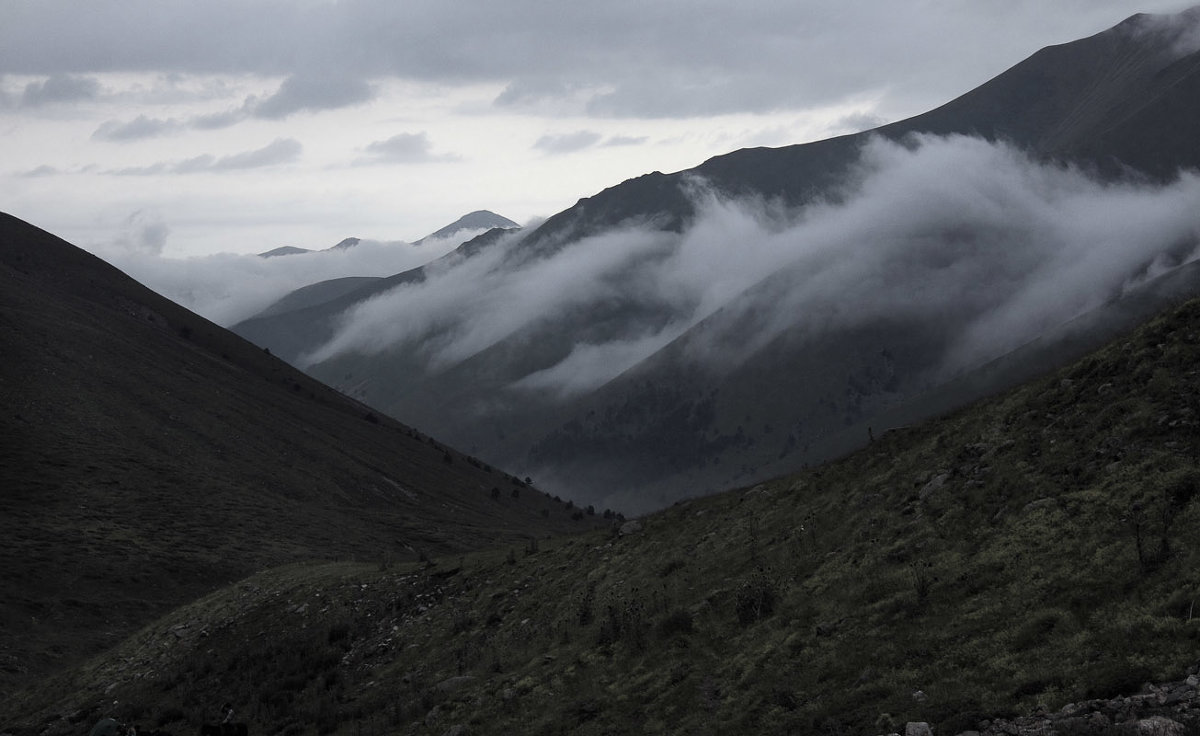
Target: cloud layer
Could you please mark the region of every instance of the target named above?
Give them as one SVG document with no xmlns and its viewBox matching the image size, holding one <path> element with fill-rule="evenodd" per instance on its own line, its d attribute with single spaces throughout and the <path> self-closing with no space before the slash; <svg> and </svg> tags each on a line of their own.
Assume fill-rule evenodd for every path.
<svg viewBox="0 0 1200 736">
<path fill-rule="evenodd" d="M 815 106 L 891 83 L 897 93 L 909 93 L 934 81 L 960 91 L 1000 70 L 970 69 L 982 45 L 1000 50 L 1000 58 L 1018 59 L 1069 26 L 1096 32 L 1140 10 L 1177 11 L 1189 3 L 1166 0 L 1069 0 L 1051 5 L 1025 0 L 967 12 L 959 3 L 936 1 L 915 12 L 910 5 L 879 1 L 856 3 L 763 1 L 752 3 L 614 0 L 603 3 L 550 4 L 544 0 L 521 0 L 500 6 L 479 2 L 449 4 L 427 0 L 398 4 L 384 0 L 338 2 L 259 0 L 191 4 L 182 0 L 99 0 L 82 13 L 71 0 L 46 0 L 36 3 L 9 3 L 0 32 L 0 73 L 65 75 L 107 71 L 167 71 L 197 74 L 245 73 L 288 77 L 276 94 L 256 102 L 251 114 L 268 118 L 359 103 L 372 98 L 371 78 L 392 77 L 448 84 L 487 82 L 507 85 L 497 104 L 525 106 L 548 100 L 566 101 L 593 115 L 675 117 Z M 54 89 L 34 90 L 32 98 L 88 92 L 59 86 L 67 77 L 55 76 Z M 921 56 L 927 48 L 944 62 L 932 67 Z"/>
<path fill-rule="evenodd" d="M 596 388 L 722 309 L 724 322 L 738 324 L 734 351 L 701 350 L 697 359 L 730 364 L 784 332 L 818 334 L 886 318 L 905 317 L 944 325 L 955 339 L 944 365 L 947 374 L 1009 351 L 1049 328 L 1098 305 L 1135 283 L 1195 257 L 1200 237 L 1200 178 L 1189 172 L 1170 185 L 1150 188 L 1098 182 L 1075 170 L 1036 163 L 1015 149 L 965 137 L 927 138 L 902 145 L 875 139 L 865 147 L 854 178 L 836 204 L 820 203 L 792 213 L 760 201 L 724 201 L 696 182 L 700 216 L 683 235 L 629 228 L 578 241 L 550 257 L 510 266 L 509 254 L 522 246 L 519 235 L 473 259 L 441 271 L 422 284 L 402 286 L 351 311 L 334 339 L 306 359 L 313 364 L 345 352 L 375 353 L 400 345 L 423 353 L 434 370 L 443 369 L 524 330 L 620 305 L 655 317 L 605 340 L 579 341 L 564 360 L 525 376 L 513 388 L 572 394 Z"/>
<path fill-rule="evenodd" d="M 161 255 L 170 230 L 160 213 L 139 210 L 126 219 L 121 233 L 110 242 L 96 248 L 96 252 L 132 277 L 172 300 L 225 327 L 253 316 L 295 289 L 324 280 L 349 276 L 387 276 L 417 267 L 444 254 L 475 233 L 463 233 L 458 238 L 437 241 L 426 239 L 419 248 L 403 243 L 362 240 L 352 248 L 268 258 L 243 254 L 224 253 L 186 258 L 168 258 Z"/>
</svg>

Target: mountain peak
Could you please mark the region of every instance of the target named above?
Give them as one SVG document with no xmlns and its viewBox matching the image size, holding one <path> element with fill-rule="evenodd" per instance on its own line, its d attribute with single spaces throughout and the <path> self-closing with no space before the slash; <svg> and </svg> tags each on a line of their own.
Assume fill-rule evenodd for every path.
<svg viewBox="0 0 1200 736">
<path fill-rule="evenodd" d="M 427 240 L 447 238 L 467 230 L 488 230 L 496 228 L 510 229 L 521 227 L 518 223 L 488 210 L 477 210 L 464 215 L 454 222 L 434 232 L 415 242 L 415 246 Z"/>
<path fill-rule="evenodd" d="M 357 246 L 361 241 L 361 239 L 356 237 L 348 237 L 326 250 L 345 250 Z"/>
</svg>

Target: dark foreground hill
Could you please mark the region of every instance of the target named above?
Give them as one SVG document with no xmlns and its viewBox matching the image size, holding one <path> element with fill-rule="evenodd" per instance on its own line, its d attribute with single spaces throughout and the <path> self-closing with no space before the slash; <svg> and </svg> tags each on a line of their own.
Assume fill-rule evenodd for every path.
<svg viewBox="0 0 1200 736">
<path fill-rule="evenodd" d="M 182 603 L 262 568 L 300 560 L 402 560 L 492 546 L 580 528 L 593 522 L 520 481 L 410 429 L 324 386 L 262 350 L 146 289 L 98 259 L 9 215 L 0 216 L 0 702 L 14 685 L 79 662 Z"/>
<path fill-rule="evenodd" d="M 843 461 L 745 489 L 686 502 L 613 530 L 384 569 L 377 564 L 294 566 L 263 572 L 160 619 L 103 656 L 10 701 L 0 724 L 17 735 L 77 733 L 111 715 L 180 733 L 194 730 L 227 700 L 257 734 L 591 734 L 642 733 L 867 734 L 905 732 L 906 722 L 931 722 L 935 734 L 1180 734 L 1200 732 L 1199 692 L 1200 620 L 1200 302 L 1189 302 L 1052 376 L 922 426 L 890 432 Z"/>
</svg>

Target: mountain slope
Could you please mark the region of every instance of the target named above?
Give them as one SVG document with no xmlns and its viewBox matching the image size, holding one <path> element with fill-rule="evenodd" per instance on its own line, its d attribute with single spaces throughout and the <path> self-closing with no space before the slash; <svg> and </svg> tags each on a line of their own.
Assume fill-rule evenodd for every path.
<svg viewBox="0 0 1200 736">
<path fill-rule="evenodd" d="M 0 488 L 0 688 L 79 661 L 169 609 L 265 566 L 306 559 L 405 559 L 428 553 L 463 550 L 578 528 L 593 520 L 572 520 L 573 512 L 517 480 L 374 412 L 314 380 L 247 342 L 144 288 L 101 261 L 11 216 L 1 215 L 0 224 Z"/>
<path fill-rule="evenodd" d="M 580 538 L 549 540 L 520 554 L 502 549 L 389 571 L 365 564 L 286 568 L 262 573 L 156 622 L 91 664 L 19 697 L 0 717 L 12 733 L 67 734 L 108 715 L 184 732 L 213 717 L 227 700 L 254 731 L 350 734 L 363 732 L 580 733 L 902 733 L 907 722 L 931 722 L 935 733 L 1015 734 L 1014 714 L 1036 712 L 1028 726 L 1046 733 L 1188 733 L 1197 729 L 1197 675 L 1195 602 L 1200 586 L 1200 302 L 1192 301 L 1047 378 L 927 424 L 880 434 L 870 446 L 836 463 L 756 486 L 677 504 L 624 529 Z M 1169 681 L 1171 685 L 1142 691 L 1144 683 Z"/>
<path fill-rule="evenodd" d="M 1018 346 L 1131 290 L 1153 274 L 1194 258 L 1197 235 L 1195 178 L 1177 172 L 1200 165 L 1200 140 L 1189 134 L 1200 125 L 1200 52 L 1177 46 L 1179 30 L 1200 22 L 1195 11 L 1172 19 L 1138 16 L 1093 37 L 1043 50 L 1002 75 L 934 111 L 863 134 L 779 149 L 751 149 L 716 157 L 689 171 L 641 176 L 586 199 L 467 268 L 453 260 L 320 306 L 237 326 L 237 331 L 365 402 L 583 501 L 640 511 L 831 457 L 868 439 L 873 417 L 888 410 L 926 416 L 909 404 L 960 372 Z M 1008 372 L 993 372 L 983 394 L 1006 387 Z"/>
<path fill-rule="evenodd" d="M 876 135 L 898 140 L 915 133 L 977 135 L 989 140 L 1005 140 L 1050 159 L 1069 160 L 1113 172 L 1132 171 L 1163 178 L 1172 176 L 1181 168 L 1200 168 L 1200 148 L 1190 126 L 1179 121 L 1200 119 L 1200 56 L 1195 48 L 1178 48 L 1177 41 L 1200 21 L 1200 7 L 1171 18 L 1140 14 L 1092 37 L 1043 49 L 994 79 L 932 111 L 866 132 L 788 147 L 744 149 L 710 159 L 694 169 L 667 175 L 656 172 L 612 187 L 547 220 L 530 239 L 530 245 L 546 249 L 630 221 L 642 221 L 679 231 L 695 216 L 694 201 L 687 196 L 687 179 L 699 176 L 726 195 L 778 197 L 791 206 L 800 205 L 834 191 L 845 180 L 865 140 Z"/>
</svg>

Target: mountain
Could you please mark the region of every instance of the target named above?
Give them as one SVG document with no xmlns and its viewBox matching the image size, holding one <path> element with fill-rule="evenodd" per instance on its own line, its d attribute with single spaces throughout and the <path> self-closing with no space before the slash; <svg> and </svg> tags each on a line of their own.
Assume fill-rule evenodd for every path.
<svg viewBox="0 0 1200 736">
<path fill-rule="evenodd" d="M 77 734 L 107 716 L 183 734 L 217 718 L 226 701 L 253 732 L 545 734 L 574 733 L 909 733 L 964 734 L 1187 734 L 1200 730 L 1196 600 L 1200 584 L 1200 301 L 1171 308 L 1130 335 L 1033 383 L 921 425 L 878 433 L 872 444 L 836 463 L 676 505 L 614 529 L 385 568 L 371 563 L 290 566 L 261 572 L 158 619 L 93 661 L 0 702 L 0 724 L 15 736 Z"/>
<path fill-rule="evenodd" d="M 785 148 L 744 150 L 716 157 L 689 171 L 641 176 L 587 198 L 528 232 L 500 234 L 434 266 L 400 274 L 305 309 L 259 316 L 232 329 L 356 398 L 580 501 L 641 511 L 828 459 L 864 443 L 892 417 L 919 417 L 1001 389 L 1079 354 L 1064 347 L 1015 355 L 1023 370 L 998 370 L 987 363 L 1088 312 L 1097 331 L 1088 344 L 1112 337 L 1104 306 L 1129 298 L 1163 304 L 1181 292 L 1155 293 L 1154 277 L 1191 259 L 1196 249 L 1195 179 L 1178 171 L 1200 168 L 1200 140 L 1190 134 L 1200 122 L 1200 52 L 1183 44 L 1200 21 L 1200 11 L 1170 17 L 1138 15 L 1096 36 L 1042 50 L 995 79 L 933 111 L 868 132 Z"/>
<path fill-rule="evenodd" d="M 348 237 L 327 249 L 328 251 L 346 250 L 357 246 L 361 241 L 361 239 L 356 237 Z"/>
<path fill-rule="evenodd" d="M 520 228 L 519 224 L 509 219 L 487 210 L 478 210 L 465 215 L 454 222 L 415 242 L 414 245 L 419 245 L 427 240 L 433 240 L 448 239 L 468 231 L 487 231 L 498 228 L 503 229 Z"/>
<path fill-rule="evenodd" d="M 265 567 L 311 560 L 376 560 L 379 564 L 515 543 L 596 523 L 499 469 L 484 464 L 330 389 L 263 350 L 146 289 L 99 259 L 7 214 L 0 219 L 0 514 L 0 702 L 16 684 L 81 662 L 177 606 Z"/>
<path fill-rule="evenodd" d="M 694 169 L 667 175 L 657 172 L 612 187 L 547 220 L 531 240 L 543 249 L 633 220 L 653 222 L 667 229 L 681 230 L 695 213 L 693 201 L 687 194 L 687 180 L 700 178 L 729 196 L 760 195 L 779 198 L 790 205 L 804 204 L 835 191 L 848 175 L 865 140 L 875 135 L 899 140 L 916 133 L 976 135 L 988 140 L 1009 141 L 1044 158 L 1089 166 L 1113 175 L 1129 172 L 1169 179 L 1181 168 L 1200 168 L 1200 149 L 1185 122 L 1200 118 L 1200 67 L 1194 42 L 1195 25 L 1200 22 L 1200 7 L 1172 16 L 1135 15 L 1111 29 L 1082 40 L 1046 48 L 987 83 L 930 112 L 869 131 L 806 144 L 777 148 L 745 149 L 710 159 Z"/>
<path fill-rule="evenodd" d="M 257 254 L 261 257 L 266 258 L 290 255 L 296 255 L 313 252 L 312 250 L 294 246 L 283 246 Z"/>
<path fill-rule="evenodd" d="M 299 255 L 316 252 L 310 249 L 292 246 L 282 246 L 277 248 L 257 254 L 261 257 L 266 258 L 291 255 Z M 358 245 L 362 240 L 355 237 L 349 237 L 328 248 L 324 249 L 326 251 L 337 251 L 350 249 Z"/>
</svg>

